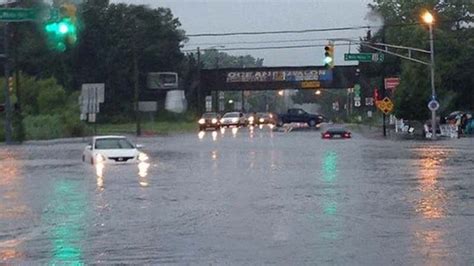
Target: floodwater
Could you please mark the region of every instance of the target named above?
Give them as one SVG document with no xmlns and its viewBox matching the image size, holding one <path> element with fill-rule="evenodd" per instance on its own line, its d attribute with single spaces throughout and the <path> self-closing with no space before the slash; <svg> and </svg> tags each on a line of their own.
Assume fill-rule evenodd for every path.
<svg viewBox="0 0 474 266">
<path fill-rule="evenodd" d="M 119 263 L 247 265 L 275 264 L 282 265 L 344 264 L 359 265 L 409 264 L 424 265 L 474 265 L 474 139 L 467 138 L 441 141 L 397 141 L 367 138 L 357 133 L 349 140 L 322 140 L 318 131 L 273 132 L 267 128 L 255 128 L 196 133 L 162 137 L 130 138 L 137 143 L 144 145 L 150 161 L 139 165 L 91 165 L 81 162 L 81 154 L 87 140 L 64 140 L 28 143 L 20 146 L 0 146 L 0 263 L 70 264 Z"/>
</svg>

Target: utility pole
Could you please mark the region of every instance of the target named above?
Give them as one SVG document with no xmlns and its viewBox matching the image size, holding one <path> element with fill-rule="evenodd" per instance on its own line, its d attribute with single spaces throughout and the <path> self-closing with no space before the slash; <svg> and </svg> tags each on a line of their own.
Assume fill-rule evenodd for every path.
<svg viewBox="0 0 474 266">
<path fill-rule="evenodd" d="M 141 136 L 141 126 L 139 106 L 139 77 L 138 62 L 136 48 L 136 41 L 135 34 L 133 34 L 132 37 L 133 38 L 132 43 L 133 64 L 134 94 L 135 120 L 136 118 L 136 134 L 137 136 Z"/>
<path fill-rule="evenodd" d="M 385 81 L 386 69 L 386 65 L 387 64 L 383 63 L 382 68 L 382 99 L 383 99 L 387 96 L 386 94 Z M 387 134 L 386 131 L 386 114 L 384 113 L 382 114 L 383 122 L 383 135 L 385 138 Z M 382 29 L 382 43 L 385 43 L 385 26 L 383 26 Z"/>
<path fill-rule="evenodd" d="M 200 49 L 201 48 L 197 47 L 197 77 L 198 81 L 197 90 L 197 98 L 196 103 L 197 111 L 200 116 L 201 112 L 201 72 L 201 68 Z"/>
<path fill-rule="evenodd" d="M 8 80 L 10 75 L 9 49 L 9 24 L 7 21 L 4 25 L 4 68 L 5 84 L 4 88 L 5 104 L 5 144 L 12 144 L 12 110 L 11 106 L 9 88 L 9 84 Z M 8 3 L 7 1 L 6 7 L 8 7 Z"/>
<path fill-rule="evenodd" d="M 15 112 L 15 125 L 17 141 L 23 142 L 24 138 L 24 130 L 22 122 L 23 120 L 21 104 L 22 100 L 21 96 L 20 75 L 20 73 L 18 63 L 18 34 L 17 27 L 15 27 L 14 36 L 15 40 L 14 53 L 14 63 L 15 81 L 15 85 L 17 102 Z"/>
</svg>

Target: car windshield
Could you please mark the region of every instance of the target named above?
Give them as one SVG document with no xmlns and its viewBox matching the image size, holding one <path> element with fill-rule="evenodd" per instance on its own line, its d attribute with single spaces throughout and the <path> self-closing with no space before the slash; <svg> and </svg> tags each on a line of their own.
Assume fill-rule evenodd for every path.
<svg viewBox="0 0 474 266">
<path fill-rule="evenodd" d="M 222 117 L 227 118 L 232 118 L 239 117 L 239 113 L 227 113 Z"/>
<path fill-rule="evenodd" d="M 127 139 L 123 138 L 106 138 L 102 139 L 97 139 L 95 143 L 95 149 L 133 149 L 134 147 Z"/>
<path fill-rule="evenodd" d="M 202 115 L 202 118 L 208 119 L 211 118 L 216 118 L 217 116 L 217 114 L 215 113 L 206 113 Z"/>
</svg>

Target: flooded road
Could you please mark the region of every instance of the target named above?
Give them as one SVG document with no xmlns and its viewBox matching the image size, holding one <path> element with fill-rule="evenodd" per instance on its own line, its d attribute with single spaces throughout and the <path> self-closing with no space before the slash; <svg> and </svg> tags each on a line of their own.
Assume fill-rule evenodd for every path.
<svg viewBox="0 0 474 266">
<path fill-rule="evenodd" d="M 21 263 L 59 264 L 64 263 L 208 264 L 295 265 L 333 264 L 370 265 L 395 264 L 438 265 L 474 265 L 474 139 L 470 138 L 441 141 L 396 141 L 366 138 L 356 132 L 351 140 L 322 140 L 319 132 L 273 132 L 267 128 L 253 130 L 243 129 L 148 138 L 131 138 L 135 143 L 143 144 L 150 159 L 148 163 L 139 165 L 94 166 L 81 162 L 81 155 L 87 140 L 35 142 L 19 146 L 0 146 L 0 263 L 14 264 Z"/>
</svg>

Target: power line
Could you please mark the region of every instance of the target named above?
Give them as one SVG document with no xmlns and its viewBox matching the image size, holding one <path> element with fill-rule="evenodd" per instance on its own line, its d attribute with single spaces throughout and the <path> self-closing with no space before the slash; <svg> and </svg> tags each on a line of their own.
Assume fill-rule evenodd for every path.
<svg viewBox="0 0 474 266">
<path fill-rule="evenodd" d="M 282 49 L 291 49 L 306 48 L 319 47 L 323 47 L 327 45 L 328 44 L 314 44 L 312 45 L 304 45 L 284 46 L 277 46 L 257 47 L 245 47 L 225 48 L 219 49 L 219 51 L 235 51 L 254 50 L 261 50 Z M 350 43 L 336 43 L 335 46 L 344 46 L 352 44 L 358 44 L 361 42 L 352 42 Z M 185 49 L 187 50 L 182 50 L 182 52 L 195 52 L 198 50 L 196 49 Z"/>
<path fill-rule="evenodd" d="M 412 23 L 394 24 L 390 24 L 375 26 L 354 26 L 348 27 L 326 28 L 313 29 L 295 30 L 273 31 L 265 31 L 243 32 L 235 32 L 213 33 L 209 33 L 187 34 L 184 36 L 188 37 L 212 37 L 225 36 L 248 35 L 259 35 L 282 34 L 294 34 L 303 33 L 318 32 L 339 31 L 343 31 L 363 29 L 367 29 L 387 27 L 401 27 L 417 25 L 421 24 L 421 22 L 414 22 Z"/>
<path fill-rule="evenodd" d="M 336 39 L 355 40 L 359 40 L 359 37 L 337 38 L 329 38 L 325 37 L 327 38 L 317 38 L 305 39 L 285 40 L 280 40 L 260 41 L 249 41 L 229 42 L 218 43 L 214 42 L 194 43 L 187 43 L 183 45 L 188 46 L 193 46 L 212 45 L 224 45 L 245 44 L 257 44 L 268 43 L 266 44 L 275 43 L 283 43 L 302 42 L 319 41 L 331 39 Z"/>
<path fill-rule="evenodd" d="M 191 34 L 187 34 L 186 37 L 210 37 L 225 36 L 248 35 L 262 35 L 279 34 L 302 33 L 316 32 L 339 31 L 353 30 L 362 29 L 369 29 L 372 27 L 370 26 L 357 26 L 353 27 L 330 28 L 310 29 L 300 30 L 296 30 L 274 31 L 266 31 L 244 32 L 238 32 L 216 33 L 207 33 Z"/>
</svg>

